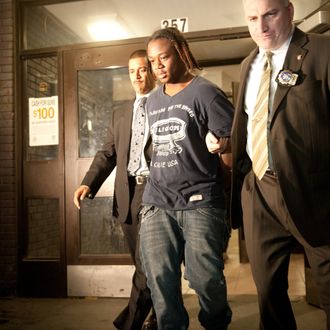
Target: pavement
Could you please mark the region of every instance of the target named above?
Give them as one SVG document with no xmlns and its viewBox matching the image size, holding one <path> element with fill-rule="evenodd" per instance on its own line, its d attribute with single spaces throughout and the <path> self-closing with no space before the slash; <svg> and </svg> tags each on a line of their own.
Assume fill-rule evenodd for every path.
<svg viewBox="0 0 330 330">
<path fill-rule="evenodd" d="M 127 298 L 62 298 L 64 299 L 36 298 L 0 297 L 0 329 L 31 330 L 106 330 L 115 329 L 111 322 L 127 303 Z M 233 312 L 232 322 L 229 327 L 229 330 L 258 330 L 258 312 L 257 299 L 256 295 L 229 295 L 228 299 Z M 326 330 L 325 321 L 325 315 L 322 310 L 306 303 L 304 295 L 291 297 L 292 304 L 296 318 L 298 330 Z M 190 330 L 202 329 L 198 321 L 198 314 L 199 308 L 197 296 L 193 294 L 184 295 L 184 302 L 190 317 Z"/>
</svg>

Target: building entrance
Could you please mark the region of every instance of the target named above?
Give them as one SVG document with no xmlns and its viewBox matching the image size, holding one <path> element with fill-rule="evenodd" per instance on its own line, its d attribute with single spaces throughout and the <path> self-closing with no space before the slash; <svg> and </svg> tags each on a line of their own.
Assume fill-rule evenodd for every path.
<svg viewBox="0 0 330 330">
<path fill-rule="evenodd" d="M 79 185 L 89 167 L 96 152 L 102 145 L 106 137 L 111 114 L 114 109 L 119 109 L 127 100 L 134 99 L 135 95 L 130 84 L 127 67 L 128 57 L 131 52 L 144 46 L 144 44 L 134 43 L 129 45 L 111 46 L 83 49 L 64 52 L 63 60 L 64 76 L 64 105 L 65 141 L 66 233 L 67 265 L 67 291 L 69 296 L 129 296 L 130 292 L 131 278 L 134 270 L 120 225 L 113 220 L 111 216 L 114 178 L 115 172 L 107 179 L 96 196 L 93 200 L 84 199 L 80 211 L 76 209 L 72 201 L 74 191 Z"/>
</svg>

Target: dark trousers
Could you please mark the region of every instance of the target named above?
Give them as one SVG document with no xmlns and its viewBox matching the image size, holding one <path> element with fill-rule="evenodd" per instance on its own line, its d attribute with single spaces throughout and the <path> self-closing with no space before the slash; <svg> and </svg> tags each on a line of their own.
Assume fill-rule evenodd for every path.
<svg viewBox="0 0 330 330">
<path fill-rule="evenodd" d="M 298 231 L 289 214 L 278 183 L 276 178 L 266 175 L 259 181 L 251 170 L 245 178 L 242 191 L 242 201 L 245 239 L 252 272 L 257 289 L 260 314 L 260 329 L 267 330 L 296 330 L 296 324 L 288 294 L 288 272 L 290 256 L 297 240 L 303 247 L 311 267 L 313 276 L 317 284 L 322 306 L 327 316 L 327 329 L 330 330 L 330 246 L 313 247 L 308 244 Z"/>
<path fill-rule="evenodd" d="M 113 322 L 116 328 L 122 330 L 140 330 L 151 309 L 152 305 L 150 291 L 146 284 L 146 278 L 142 269 L 139 254 L 139 220 L 138 220 L 144 186 L 145 184 L 137 185 L 130 179 L 130 184 L 131 206 L 129 215 L 127 221 L 121 224 L 122 229 L 128 244 L 129 248 L 135 267 L 135 271 L 133 275 L 131 293 L 128 304 Z"/>
</svg>

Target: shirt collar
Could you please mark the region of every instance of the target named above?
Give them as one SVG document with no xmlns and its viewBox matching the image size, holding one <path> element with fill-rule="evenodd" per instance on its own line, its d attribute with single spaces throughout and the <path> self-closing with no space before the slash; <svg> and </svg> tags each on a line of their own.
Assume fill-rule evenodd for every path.
<svg viewBox="0 0 330 330">
<path fill-rule="evenodd" d="M 146 94 L 140 94 L 136 93 L 136 101 L 138 101 L 142 98 L 144 97 L 148 97 L 154 90 L 155 89 L 157 88 L 155 88 L 153 89 L 148 93 Z"/>
</svg>

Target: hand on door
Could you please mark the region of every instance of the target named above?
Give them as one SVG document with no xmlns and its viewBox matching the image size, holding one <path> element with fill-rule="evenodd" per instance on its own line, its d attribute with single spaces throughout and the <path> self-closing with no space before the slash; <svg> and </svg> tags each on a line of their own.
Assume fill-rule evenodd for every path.
<svg viewBox="0 0 330 330">
<path fill-rule="evenodd" d="M 89 187 L 85 185 L 81 185 L 81 186 L 77 188 L 77 189 L 74 193 L 74 200 L 73 198 L 74 203 L 79 210 L 80 208 L 80 202 L 90 193 L 90 189 Z"/>
</svg>

